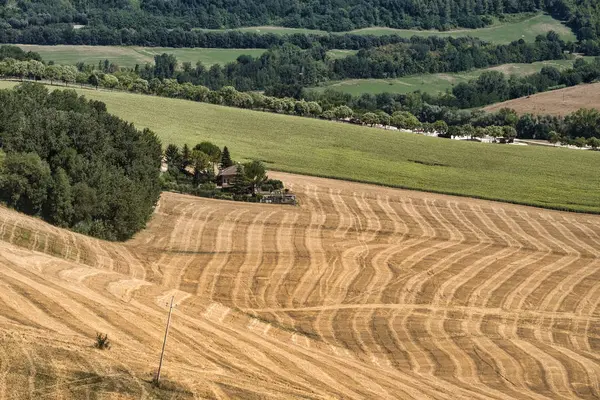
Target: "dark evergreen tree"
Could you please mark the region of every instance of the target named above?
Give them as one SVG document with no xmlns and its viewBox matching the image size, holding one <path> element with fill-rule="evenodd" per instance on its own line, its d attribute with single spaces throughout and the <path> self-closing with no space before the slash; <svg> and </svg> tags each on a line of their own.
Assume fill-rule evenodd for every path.
<svg viewBox="0 0 600 400">
<path fill-rule="evenodd" d="M 165 160 L 170 167 L 174 167 L 179 168 L 182 162 L 183 157 L 178 147 L 173 144 L 169 144 L 166 149 L 164 154 Z"/>
<path fill-rule="evenodd" d="M 192 163 L 191 155 L 191 151 L 188 145 L 186 144 L 185 143 L 182 149 L 182 153 L 181 168 L 183 169 L 185 168 Z"/>
<path fill-rule="evenodd" d="M 225 168 L 229 167 L 233 165 L 233 162 L 231 158 L 230 153 L 227 146 L 226 145 L 223 149 L 221 159 L 221 168 Z"/>
<path fill-rule="evenodd" d="M 237 164 L 237 169 L 236 174 L 232 182 L 232 185 L 230 191 L 237 195 L 246 195 L 252 193 L 252 184 L 245 174 L 244 166 L 241 164 Z"/>
</svg>

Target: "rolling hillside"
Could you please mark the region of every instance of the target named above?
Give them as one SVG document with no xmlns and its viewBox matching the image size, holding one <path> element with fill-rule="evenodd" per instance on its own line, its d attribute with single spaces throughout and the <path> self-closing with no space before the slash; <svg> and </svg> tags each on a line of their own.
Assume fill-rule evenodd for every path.
<svg viewBox="0 0 600 400">
<path fill-rule="evenodd" d="M 271 174 L 285 181 L 299 196 L 301 207 L 290 207 L 219 201 L 165 193 L 148 228 L 131 241 L 123 244 L 103 242 L 68 232 L 0 207 L 0 395 L 4 398 L 213 398 L 315 398 L 492 399 L 597 398 L 600 394 L 600 251 L 600 217 L 566 213 L 285 174 Z M 157 364 L 166 315 L 166 302 L 174 294 L 176 303 L 163 371 L 168 382 L 161 391 L 148 385 Z M 104 352 L 91 348 L 97 331 L 109 333 L 114 348 Z"/>
<path fill-rule="evenodd" d="M 475 29 L 455 29 L 447 31 L 408 29 L 397 29 L 385 27 L 371 27 L 336 33 L 341 34 L 373 35 L 377 36 L 388 35 L 397 35 L 407 38 L 414 36 L 427 37 L 433 36 L 450 37 L 461 37 L 468 36 L 477 37 L 492 43 L 508 43 L 512 41 L 522 39 L 528 41 L 534 41 L 537 35 L 543 35 L 552 30 L 560 34 L 564 40 L 576 40 L 575 36 L 571 29 L 549 15 L 539 14 L 522 18 L 515 18 L 516 20 L 505 22 L 497 22 L 491 26 Z M 228 30 L 230 31 L 251 32 L 265 34 L 269 33 L 282 35 L 300 33 L 329 34 L 325 31 L 271 26 L 260 26 L 256 27 L 246 27 Z M 211 30 L 215 31 L 228 31 L 226 30 Z"/>
<path fill-rule="evenodd" d="M 574 152 L 567 149 L 488 144 L 449 140 L 412 134 L 327 121 L 227 107 L 189 101 L 126 93 L 78 89 L 80 94 L 106 103 L 109 112 L 135 124 L 139 128 L 149 128 L 156 132 L 165 146 L 170 143 L 192 145 L 207 140 L 221 146 L 228 146 L 235 160 L 263 160 L 270 169 L 373 183 L 405 188 L 462 195 L 570 210 L 600 212 L 600 177 L 596 172 L 600 159 L 599 152 Z M 1 81 L 0 88 L 12 87 L 16 83 Z"/>
<path fill-rule="evenodd" d="M 517 63 L 500 65 L 488 68 L 476 69 L 467 72 L 453 73 L 421 74 L 392 79 L 353 79 L 329 82 L 323 86 L 312 88 L 312 90 L 322 91 L 328 88 L 358 96 L 364 93 L 376 94 L 381 93 L 411 93 L 417 91 L 433 94 L 442 93 L 453 88 L 457 84 L 475 79 L 485 72 L 492 71 L 498 71 L 510 76 L 522 77 L 536 73 L 546 66 L 552 66 L 560 70 L 573 67 L 574 60 L 551 60 L 527 64 Z"/>
</svg>

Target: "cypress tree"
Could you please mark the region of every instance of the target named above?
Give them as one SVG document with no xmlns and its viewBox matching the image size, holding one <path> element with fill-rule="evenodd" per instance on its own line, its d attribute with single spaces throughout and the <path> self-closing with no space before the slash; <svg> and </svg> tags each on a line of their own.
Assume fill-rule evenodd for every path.
<svg viewBox="0 0 600 400">
<path fill-rule="evenodd" d="M 237 164 L 237 172 L 232 182 L 231 190 L 234 194 L 239 195 L 245 195 L 249 193 L 251 188 L 251 183 L 246 176 L 243 164 Z"/>
<path fill-rule="evenodd" d="M 191 151 L 188 145 L 184 144 L 182 151 L 182 169 L 184 169 L 189 165 L 191 164 Z"/>
<path fill-rule="evenodd" d="M 168 163 L 169 167 L 174 167 L 178 168 L 179 166 L 182 162 L 182 156 L 178 147 L 177 146 L 173 144 L 169 144 L 166 149 L 164 153 L 167 164 Z"/>
<path fill-rule="evenodd" d="M 222 153 L 221 162 L 221 168 L 225 168 L 229 167 L 233 165 L 233 161 L 232 160 L 228 149 L 227 146 L 225 146 Z"/>
</svg>

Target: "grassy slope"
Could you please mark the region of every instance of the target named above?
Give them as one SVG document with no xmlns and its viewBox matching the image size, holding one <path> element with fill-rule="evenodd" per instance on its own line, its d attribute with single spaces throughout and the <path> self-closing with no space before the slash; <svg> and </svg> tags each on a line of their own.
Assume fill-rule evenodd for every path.
<svg viewBox="0 0 600 400">
<path fill-rule="evenodd" d="M 574 210 L 600 212 L 600 176 L 596 173 L 600 162 L 600 153 L 554 148 L 495 145 L 454 141 L 319 120 L 237 109 L 179 100 L 115 92 L 79 90 L 88 97 L 105 102 L 109 111 L 136 124 L 139 128 L 147 127 L 157 132 L 164 143 L 193 144 L 209 139 L 220 146 L 228 145 L 235 159 L 260 159 L 267 162 L 270 169 L 356 180 L 409 188 L 434 191 Z M 414 161 L 443 164 L 439 166 L 424 165 Z M 0 87 L 10 87 L 12 83 L 0 82 Z"/>
<path fill-rule="evenodd" d="M 154 63 L 154 56 L 166 53 L 175 55 L 180 63 L 187 62 L 194 64 L 199 61 L 208 66 L 215 64 L 224 64 L 234 61 L 241 55 L 249 55 L 257 57 L 264 53 L 266 49 L 223 49 L 201 48 L 178 48 L 123 46 L 84 46 L 58 45 L 54 46 L 36 45 L 17 45 L 24 50 L 38 52 L 44 60 L 51 60 L 59 64 L 75 64 L 79 62 L 96 65 L 100 61 L 107 59 L 116 63 L 120 66 L 133 68 L 137 64 Z M 328 52 L 332 58 L 341 58 L 357 52 L 352 50 L 332 50 Z"/>
<path fill-rule="evenodd" d="M 573 65 L 574 60 L 552 60 L 550 61 L 538 62 L 530 64 L 506 64 L 489 68 L 472 70 L 468 72 L 455 73 L 422 74 L 393 79 L 359 79 L 339 81 L 333 81 L 324 86 L 318 87 L 312 89 L 321 91 L 330 88 L 355 95 L 359 95 L 363 93 L 370 93 L 374 94 L 386 92 L 399 93 L 407 93 L 419 90 L 423 92 L 432 93 L 443 92 L 461 82 L 465 82 L 478 77 L 485 71 L 493 70 L 497 70 L 510 75 L 526 75 L 538 72 L 545 66 L 554 66 L 560 69 L 566 69 Z"/>
<path fill-rule="evenodd" d="M 517 22 L 499 23 L 489 27 L 477 29 L 464 29 L 445 32 L 430 31 L 399 30 L 387 28 L 369 28 L 353 31 L 356 33 L 365 33 L 377 35 L 389 34 L 393 33 L 406 37 L 410 37 L 414 35 L 422 36 L 426 37 L 431 36 L 469 36 L 478 37 L 489 42 L 500 43 L 508 43 L 522 38 L 527 41 L 534 41 L 536 36 L 540 34 L 544 34 L 551 30 L 558 32 L 565 40 L 576 40 L 573 32 L 567 27 L 551 17 L 544 14 L 540 14 Z"/>
<path fill-rule="evenodd" d="M 144 47 L 130 46 L 126 47 L 114 46 L 68 46 L 64 45 L 54 46 L 28 45 L 18 45 L 25 50 L 38 52 L 44 60 L 52 60 L 59 64 L 75 64 L 82 61 L 87 64 L 96 64 L 100 61 L 107 59 L 125 67 L 133 67 L 137 64 L 153 63 L 155 55 L 165 53 L 174 54 L 180 62 L 190 62 L 194 63 L 201 61 L 208 66 L 215 64 L 224 64 L 235 60 L 239 55 L 246 54 L 254 56 L 260 56 L 266 49 L 223 49 L 189 48 Z"/>
<path fill-rule="evenodd" d="M 512 22 L 498 23 L 486 28 L 476 29 L 468 29 L 454 30 L 445 32 L 433 31 L 411 30 L 397 29 L 381 27 L 374 27 L 355 30 L 348 33 L 379 35 L 396 34 L 405 37 L 410 37 L 415 35 L 422 36 L 470 36 L 479 37 L 484 40 L 499 43 L 506 43 L 523 38 L 528 41 L 533 41 L 537 35 L 546 33 L 551 30 L 558 32 L 566 40 L 576 40 L 573 32 L 567 27 L 551 17 L 544 14 L 540 14 Z M 244 31 L 281 34 L 305 33 L 323 34 L 327 33 L 323 31 L 294 28 L 289 28 L 266 26 L 260 27 L 250 27 L 240 28 L 237 30 Z"/>
</svg>

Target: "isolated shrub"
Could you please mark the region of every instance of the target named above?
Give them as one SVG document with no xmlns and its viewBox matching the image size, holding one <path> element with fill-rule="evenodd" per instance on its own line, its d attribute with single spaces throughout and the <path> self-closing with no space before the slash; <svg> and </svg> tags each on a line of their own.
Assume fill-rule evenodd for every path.
<svg viewBox="0 0 600 400">
<path fill-rule="evenodd" d="M 213 191 L 217 189 L 217 185 L 213 182 L 208 182 L 201 184 L 198 188 L 205 191 Z"/>
<path fill-rule="evenodd" d="M 271 192 L 276 190 L 280 190 L 284 189 L 284 185 L 282 181 L 273 179 L 268 179 L 261 185 L 260 190 L 265 191 Z"/>
<path fill-rule="evenodd" d="M 111 348 L 111 343 L 109 339 L 107 334 L 96 333 L 96 338 L 95 347 L 101 350 L 107 350 Z"/>
</svg>

